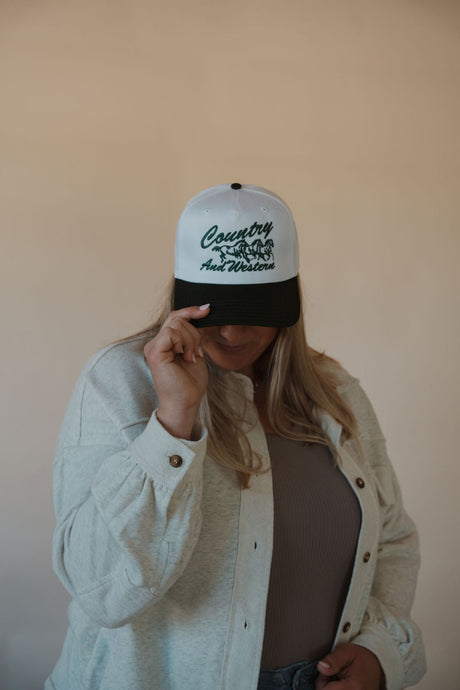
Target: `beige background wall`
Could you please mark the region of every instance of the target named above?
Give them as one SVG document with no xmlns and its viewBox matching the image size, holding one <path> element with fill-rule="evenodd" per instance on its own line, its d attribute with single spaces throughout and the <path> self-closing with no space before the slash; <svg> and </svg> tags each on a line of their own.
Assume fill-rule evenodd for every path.
<svg viewBox="0 0 460 690">
<path fill-rule="evenodd" d="M 460 670 L 458 497 L 460 475 L 457 444 L 459 371 L 458 277 L 459 239 L 460 5 L 452 0 L 282 0 L 182 1 L 4 0 L 0 5 L 0 186 L 2 355 L 1 359 L 0 598 L 0 687 L 9 690 L 37 690 L 56 659 L 64 636 L 67 596 L 51 569 L 51 541 L 54 524 L 51 490 L 52 453 L 57 431 L 75 379 L 87 358 L 105 343 L 144 326 L 171 271 L 174 228 L 184 201 L 207 185 L 236 181 L 263 185 L 281 194 L 292 208 L 300 232 L 304 286 L 307 293 L 307 321 L 311 342 L 337 357 L 363 381 L 380 417 L 408 507 L 420 528 L 423 561 L 414 613 L 424 632 L 430 670 L 420 690 L 455 690 Z"/>
</svg>

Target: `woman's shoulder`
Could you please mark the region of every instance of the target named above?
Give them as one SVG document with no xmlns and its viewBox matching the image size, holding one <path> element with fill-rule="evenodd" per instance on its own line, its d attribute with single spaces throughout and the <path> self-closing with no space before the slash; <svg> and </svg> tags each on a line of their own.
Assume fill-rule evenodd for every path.
<svg viewBox="0 0 460 690">
<path fill-rule="evenodd" d="M 321 372 L 334 387 L 342 399 L 351 410 L 357 421 L 359 434 L 375 438 L 382 438 L 383 436 L 376 414 L 367 394 L 363 388 L 359 379 L 344 368 L 337 360 L 319 352 L 315 352 L 313 355 L 316 360 L 316 364 Z"/>
<path fill-rule="evenodd" d="M 70 398 L 63 421 L 58 445 L 75 445 L 88 439 L 101 438 L 105 429 L 109 429 L 111 434 L 114 428 L 121 429 L 149 418 L 156 405 L 156 397 L 152 379 L 143 355 L 145 337 L 137 336 L 106 346 L 91 357 L 81 372 Z"/>
<path fill-rule="evenodd" d="M 139 367 L 145 370 L 145 365 L 143 351 L 146 341 L 145 335 L 137 335 L 109 344 L 98 351 L 89 359 L 81 374 L 86 378 L 99 377 L 110 377 L 114 375 L 118 378 L 125 372 L 129 372 L 130 376 Z"/>
<path fill-rule="evenodd" d="M 135 336 L 110 344 L 96 352 L 88 361 L 81 372 L 73 392 L 72 398 L 76 404 L 87 404 L 94 401 L 112 406 L 118 401 L 120 405 L 125 405 L 128 400 L 135 397 L 152 397 L 153 383 L 149 369 L 144 359 L 143 351 L 146 340 L 144 335 Z"/>
</svg>

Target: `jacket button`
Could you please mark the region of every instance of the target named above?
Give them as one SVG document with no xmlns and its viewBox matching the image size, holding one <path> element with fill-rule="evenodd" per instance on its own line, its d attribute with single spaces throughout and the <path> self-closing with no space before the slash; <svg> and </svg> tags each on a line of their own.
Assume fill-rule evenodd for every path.
<svg viewBox="0 0 460 690">
<path fill-rule="evenodd" d="M 173 455 L 169 458 L 169 462 L 172 467 L 176 468 L 180 468 L 183 463 L 183 459 L 178 455 Z"/>
<path fill-rule="evenodd" d="M 363 479 L 360 477 L 359 476 L 356 480 L 356 483 L 359 488 L 363 488 L 365 487 L 365 483 Z"/>
<path fill-rule="evenodd" d="M 351 626 L 351 623 L 347 621 L 343 627 L 343 632 L 346 633 L 350 630 Z"/>
<path fill-rule="evenodd" d="M 366 552 L 363 557 L 364 564 L 365 563 L 367 563 L 370 559 L 371 555 L 370 552 Z"/>
</svg>

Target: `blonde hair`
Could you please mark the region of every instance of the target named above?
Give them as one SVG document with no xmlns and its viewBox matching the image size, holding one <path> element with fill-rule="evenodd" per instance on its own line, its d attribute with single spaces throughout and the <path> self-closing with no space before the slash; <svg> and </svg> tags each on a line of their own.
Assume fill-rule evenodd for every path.
<svg viewBox="0 0 460 690">
<path fill-rule="evenodd" d="M 336 458 L 337 452 L 331 441 L 316 421 L 313 411 L 315 407 L 320 408 L 328 413 L 341 425 L 344 438 L 357 440 L 357 422 L 352 412 L 337 392 L 338 376 L 342 368 L 337 361 L 312 348 L 307 343 L 302 313 L 296 325 L 280 329 L 276 338 L 256 364 L 255 373 L 255 386 L 264 388 L 266 420 L 274 433 L 283 437 L 308 443 L 319 443 L 328 446 Z M 206 357 L 208 369 L 208 388 L 201 402 L 199 416 L 208 433 L 208 451 L 218 464 L 236 471 L 242 487 L 247 489 L 251 475 L 263 471 L 261 457 L 251 448 L 246 432 L 248 425 L 255 424 L 257 418 L 243 391 L 233 376 Z M 135 335 L 145 337 L 146 342 L 157 334 L 173 307 L 174 285 L 172 281 L 167 302 L 161 314 L 153 324 Z M 236 398 L 243 403 L 238 406 L 228 404 Z"/>
</svg>

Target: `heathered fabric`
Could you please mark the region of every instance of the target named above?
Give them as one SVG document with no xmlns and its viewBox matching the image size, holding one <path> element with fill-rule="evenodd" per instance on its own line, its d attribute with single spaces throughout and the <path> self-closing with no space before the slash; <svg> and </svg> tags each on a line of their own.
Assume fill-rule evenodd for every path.
<svg viewBox="0 0 460 690">
<path fill-rule="evenodd" d="M 273 475 L 274 517 L 273 553 L 267 602 L 264 640 L 261 663 L 263 668 L 276 669 L 301 661 L 310 662 L 323 658 L 332 647 L 350 582 L 361 524 L 361 513 L 358 500 L 346 479 L 335 463 L 329 447 L 318 444 L 307 444 L 267 434 L 267 442 Z"/>
<path fill-rule="evenodd" d="M 60 659 L 45 685 L 46 690 L 184 690 L 257 690 L 272 550 L 273 508 L 272 483 L 270 471 L 252 478 L 249 490 L 241 490 L 233 473 L 221 467 L 206 454 L 206 430 L 195 443 L 171 437 L 158 422 L 154 412 L 157 402 L 151 376 L 143 357 L 143 338 L 136 338 L 105 348 L 88 363 L 75 386 L 60 432 L 54 467 L 54 492 L 57 523 L 53 546 L 54 569 L 73 598 L 69 611 L 69 628 Z M 426 668 L 420 634 L 409 615 L 419 564 L 418 540 L 414 526 L 403 510 L 399 488 L 385 449 L 385 443 L 372 407 L 356 380 L 343 372 L 339 392 L 357 415 L 364 458 L 353 441 L 340 442 L 341 427 L 322 410 L 314 410 L 318 421 L 341 453 L 341 469 L 361 503 L 362 523 L 352 578 L 334 644 L 353 641 L 372 650 L 378 657 L 386 674 L 387 690 L 397 690 L 418 681 Z M 269 466 L 266 438 L 253 406 L 246 429 L 250 443 Z M 252 381 L 235 373 L 230 379 L 252 400 Z M 169 461 L 173 454 L 183 458 L 181 467 L 173 467 Z M 228 404 L 237 405 L 237 395 Z"/>
</svg>

